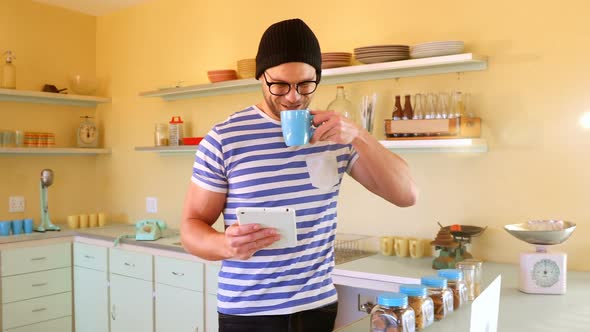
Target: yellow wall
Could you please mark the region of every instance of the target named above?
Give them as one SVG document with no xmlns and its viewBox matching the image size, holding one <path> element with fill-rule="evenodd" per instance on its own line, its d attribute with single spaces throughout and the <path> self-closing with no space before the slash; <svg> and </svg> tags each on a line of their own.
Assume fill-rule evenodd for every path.
<svg viewBox="0 0 590 332">
<path fill-rule="evenodd" d="M 60 88 L 69 88 L 68 75 L 76 72 L 85 74 L 94 73 L 96 65 L 96 17 L 89 16 L 29 1 L 13 0 L 0 0 L 0 53 L 10 49 L 16 54 L 17 89 L 41 91 L 43 84 L 52 84 Z M 54 183 L 49 189 L 49 204 L 50 214 L 55 221 L 63 221 L 66 215 L 94 211 L 105 208 L 100 201 L 105 192 L 97 178 L 96 157 L 68 156 L 0 155 L 0 220 L 13 219 L 29 216 L 38 220 L 40 214 L 39 191 L 39 177 L 42 169 L 49 168 L 54 170 L 55 178 Z M 73 147 L 76 143 L 76 129 L 83 115 L 96 116 L 96 109 L 63 106 L 0 102 L 0 129 L 54 132 L 56 136 L 56 145 L 60 147 Z M 26 213 L 8 213 L 8 198 L 12 195 L 26 196 Z"/>
<path fill-rule="evenodd" d="M 583 111 L 590 111 L 590 102 L 585 91 L 590 80 L 585 59 L 590 49 L 587 42 L 585 16 L 590 6 L 582 0 L 568 2 L 568 7 L 535 1 L 384 1 L 370 0 L 342 5 L 341 1 L 303 1 L 296 4 L 262 1 L 226 1 L 156 0 L 96 19 L 96 73 L 110 81 L 105 93 L 113 98 L 113 104 L 98 107 L 97 115 L 104 129 L 104 144 L 113 149 L 112 155 L 95 159 L 97 164 L 79 165 L 81 173 L 89 172 L 99 179 L 95 201 L 122 222 L 131 222 L 145 217 L 145 196 L 156 196 L 159 200 L 160 217 L 178 227 L 185 190 L 189 182 L 193 157 L 189 154 L 170 156 L 135 152 L 134 147 L 152 145 L 154 123 L 166 122 L 174 115 L 181 115 L 185 121 L 185 135 L 204 136 L 212 125 L 234 112 L 260 100 L 260 92 L 168 102 L 155 98 L 140 98 L 137 94 L 183 80 L 186 84 L 207 83 L 206 70 L 234 68 L 238 59 L 254 57 L 261 34 L 268 25 L 282 19 L 301 17 L 315 30 L 324 51 L 352 51 L 354 47 L 391 43 L 412 44 L 436 40 L 456 39 L 466 41 L 466 50 L 489 56 L 489 70 L 462 74 L 460 81 L 455 74 L 351 84 L 345 85 L 353 102 L 358 103 L 362 95 L 377 92 L 379 96 L 376 136 L 383 138 L 382 119 L 391 112 L 393 94 L 458 89 L 472 93 L 474 106 L 484 122 L 483 136 L 489 141 L 490 152 L 483 154 L 404 154 L 421 189 L 421 195 L 417 206 L 404 209 L 397 208 L 370 194 L 348 178 L 344 181 L 339 208 L 339 232 L 435 237 L 438 222 L 445 224 L 459 223 L 488 226 L 484 234 L 473 242 L 473 254 L 486 260 L 516 262 L 519 252 L 531 248 L 503 231 L 502 225 L 540 218 L 560 218 L 577 222 L 578 228 L 569 242 L 551 249 L 568 252 L 570 269 L 590 270 L 590 262 L 584 255 L 590 247 L 584 239 L 590 235 L 586 200 L 590 195 L 590 178 L 585 173 L 590 132 L 581 129 L 577 121 Z M 334 96 L 335 86 L 319 87 L 312 107 L 324 108 Z M 55 196 L 65 198 L 81 191 L 56 183 Z M 85 159 L 59 158 L 51 162 L 83 163 Z M 27 158 L 10 167 L 8 172 L 27 164 Z M 80 205 L 93 205 L 93 201 L 78 198 Z M 68 65 L 83 60 L 71 55 Z M 69 12 L 56 10 L 56 14 L 75 16 Z M 59 214 L 62 218 L 68 213 L 62 208 Z"/>
</svg>

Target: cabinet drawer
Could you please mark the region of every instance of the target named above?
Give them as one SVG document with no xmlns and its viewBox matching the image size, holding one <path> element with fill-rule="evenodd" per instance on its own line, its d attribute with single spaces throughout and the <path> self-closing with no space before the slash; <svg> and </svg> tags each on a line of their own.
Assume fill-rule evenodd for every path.
<svg viewBox="0 0 590 332">
<path fill-rule="evenodd" d="M 66 292 L 70 292 L 72 287 L 71 276 L 71 267 L 32 273 L 22 275 L 5 277 L 2 278 L 2 303 L 6 303 L 29 299 L 31 298 Z"/>
<path fill-rule="evenodd" d="M 218 276 L 221 266 L 217 264 L 207 264 L 206 267 L 206 293 L 209 294 L 217 294 L 218 284 Z"/>
<path fill-rule="evenodd" d="M 155 282 L 197 291 L 203 291 L 204 275 L 204 267 L 202 263 L 176 259 L 165 257 L 155 256 Z"/>
<path fill-rule="evenodd" d="M 12 329 L 4 330 L 4 332 L 66 332 L 72 332 L 72 317 L 70 316 L 59 318 L 48 321 L 34 324 L 16 328 Z"/>
<path fill-rule="evenodd" d="M 3 322 L 3 329 L 18 327 L 35 323 L 72 315 L 72 292 L 58 294 L 39 298 L 5 304 L 2 306 Z"/>
<path fill-rule="evenodd" d="M 25 248 L 11 249 L 0 251 L 0 270 L 2 276 L 6 276 L 27 273 L 66 267 L 71 267 L 71 243 L 61 243 L 57 244 L 44 246 Z"/>
<path fill-rule="evenodd" d="M 112 273 L 150 281 L 153 281 L 153 270 L 152 255 L 141 253 L 112 248 L 110 250 L 109 268 L 110 273 Z"/>
<path fill-rule="evenodd" d="M 100 271 L 107 271 L 107 262 L 108 252 L 106 247 L 102 247 L 88 244 L 75 242 L 74 245 L 74 265 L 77 266 L 84 267 Z"/>
</svg>

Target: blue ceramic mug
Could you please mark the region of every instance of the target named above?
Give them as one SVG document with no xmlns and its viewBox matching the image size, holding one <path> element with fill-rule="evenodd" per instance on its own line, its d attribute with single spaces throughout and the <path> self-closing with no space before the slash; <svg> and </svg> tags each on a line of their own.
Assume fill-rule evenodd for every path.
<svg viewBox="0 0 590 332">
<path fill-rule="evenodd" d="M 32 218 L 26 218 L 28 219 L 24 219 L 24 232 L 28 234 L 33 232 L 34 223 Z"/>
<path fill-rule="evenodd" d="M 0 236 L 6 236 L 10 235 L 11 225 L 12 225 L 11 221 L 0 221 Z"/>
<path fill-rule="evenodd" d="M 23 221 L 22 219 L 20 220 L 13 220 L 12 223 L 12 231 L 13 235 L 23 234 Z"/>
<path fill-rule="evenodd" d="M 280 112 L 282 132 L 287 146 L 297 146 L 309 143 L 315 129 L 313 126 L 313 116 L 309 110 L 287 110 Z"/>
</svg>

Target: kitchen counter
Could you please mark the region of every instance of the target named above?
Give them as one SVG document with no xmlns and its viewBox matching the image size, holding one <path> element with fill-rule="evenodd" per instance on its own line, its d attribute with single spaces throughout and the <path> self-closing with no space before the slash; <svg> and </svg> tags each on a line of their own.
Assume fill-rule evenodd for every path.
<svg viewBox="0 0 590 332">
<path fill-rule="evenodd" d="M 135 235 L 135 226 L 131 224 L 113 224 L 103 227 L 70 229 L 67 225 L 60 224 L 61 231 L 48 231 L 44 233 L 35 232 L 28 234 L 6 236 L 0 237 L 0 245 L 5 244 L 36 240 L 43 240 L 64 237 L 71 237 L 80 236 L 86 238 L 112 242 L 118 237 L 122 235 Z M 120 240 L 121 244 L 133 245 L 157 249 L 169 250 L 184 253 L 184 249 L 180 244 L 180 234 L 178 230 L 170 229 L 165 229 L 162 233 L 163 237 L 155 241 L 137 241 L 132 238 L 124 238 Z"/>
<path fill-rule="evenodd" d="M 567 282 L 567 293 L 563 295 L 550 295 L 530 294 L 522 293 L 518 289 L 519 266 L 514 264 L 504 264 L 485 262 L 484 266 L 483 285 L 487 286 L 499 274 L 502 278 L 498 324 L 498 331 L 521 331 L 525 330 L 534 331 L 588 331 L 590 324 L 590 279 L 590 272 L 568 271 Z M 357 275 L 371 278 L 374 274 L 378 279 L 397 282 L 400 277 L 392 277 L 392 273 L 411 280 L 426 273 L 431 275 L 435 272 L 430 268 L 431 258 L 416 260 L 404 258 L 376 255 L 338 266 L 334 271 L 334 275 Z M 429 327 L 425 331 L 469 331 L 471 302 L 465 306 Z M 341 328 L 337 332 L 367 332 L 369 328 L 369 315 L 349 325 Z M 424 264 L 427 259 L 429 265 Z"/>
<path fill-rule="evenodd" d="M 519 269 L 517 265 L 485 262 L 484 267 L 483 284 L 485 288 L 496 276 L 501 275 L 502 279 L 498 327 L 498 331 L 521 331 L 526 328 L 532 331 L 587 331 L 590 324 L 590 272 L 580 272 L 568 271 L 567 295 L 536 295 L 523 293 L 517 290 Z M 419 283 L 420 276 L 436 274 L 431 267 L 432 258 L 412 259 L 378 254 L 337 265 L 333 272 L 333 279 L 335 284 L 349 287 L 370 289 L 382 291 L 397 291 L 396 284 L 407 283 Z M 118 236 L 126 234 L 133 235 L 136 228 L 131 224 L 115 224 L 104 227 L 79 229 L 68 229 L 66 225 L 59 225 L 63 229 L 58 232 L 37 233 L 0 237 L 0 245 L 36 240 L 43 240 L 64 237 L 76 237 L 84 241 L 107 241 L 112 243 Z M 179 231 L 166 229 L 163 233 L 163 238 L 155 241 L 136 241 L 132 239 L 121 239 L 121 245 L 129 246 L 189 257 L 199 259 L 186 253 L 180 244 Z M 438 322 L 436 322 L 426 331 L 469 331 L 471 303 Z M 366 332 L 369 328 L 369 317 L 365 317 L 337 330 L 341 332 Z"/>
</svg>

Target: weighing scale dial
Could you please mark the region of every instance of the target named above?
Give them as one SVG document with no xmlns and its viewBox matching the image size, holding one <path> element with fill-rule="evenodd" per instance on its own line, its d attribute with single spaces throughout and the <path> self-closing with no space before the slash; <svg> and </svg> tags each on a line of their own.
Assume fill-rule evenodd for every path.
<svg viewBox="0 0 590 332">
<path fill-rule="evenodd" d="M 84 116 L 83 119 L 84 119 L 80 124 L 78 128 L 77 135 L 77 143 L 78 147 L 84 147 L 82 148 L 93 147 L 97 147 L 98 143 L 98 137 L 99 133 L 96 125 L 89 116 Z"/>
<path fill-rule="evenodd" d="M 521 253 L 520 262 L 521 271 L 520 278 L 519 289 L 525 293 L 540 294 L 564 294 L 566 290 L 567 268 L 567 255 L 563 253 L 531 252 L 533 253 Z"/>
<path fill-rule="evenodd" d="M 540 260 L 535 263 L 532 269 L 531 276 L 535 282 L 537 286 L 542 287 L 550 287 L 559 281 L 560 275 L 560 268 L 556 262 L 550 259 L 545 259 Z"/>
</svg>

